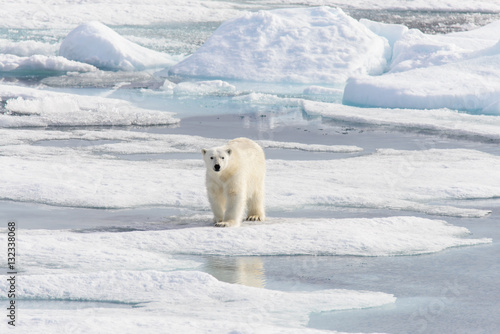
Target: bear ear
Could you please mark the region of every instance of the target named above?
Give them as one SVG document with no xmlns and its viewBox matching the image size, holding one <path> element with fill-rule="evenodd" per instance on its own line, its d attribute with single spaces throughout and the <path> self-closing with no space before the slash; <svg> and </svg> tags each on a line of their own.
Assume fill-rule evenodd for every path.
<svg viewBox="0 0 500 334">
<path fill-rule="evenodd" d="M 229 149 L 226 151 L 228 155 L 231 155 L 232 151 L 233 150 Z"/>
<path fill-rule="evenodd" d="M 203 155 L 205 155 L 207 151 L 207 150 L 203 148 L 201 151 Z"/>
</svg>

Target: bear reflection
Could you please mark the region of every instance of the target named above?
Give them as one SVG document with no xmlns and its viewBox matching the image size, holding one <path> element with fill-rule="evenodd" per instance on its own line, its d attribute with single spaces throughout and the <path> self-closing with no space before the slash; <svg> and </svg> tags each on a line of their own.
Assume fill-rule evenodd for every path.
<svg viewBox="0 0 500 334">
<path fill-rule="evenodd" d="M 205 271 L 219 280 L 224 282 L 241 284 L 243 285 L 255 287 L 264 288 L 265 284 L 265 279 L 264 266 L 262 260 L 256 257 L 233 257 L 211 256 L 206 258 Z"/>
</svg>

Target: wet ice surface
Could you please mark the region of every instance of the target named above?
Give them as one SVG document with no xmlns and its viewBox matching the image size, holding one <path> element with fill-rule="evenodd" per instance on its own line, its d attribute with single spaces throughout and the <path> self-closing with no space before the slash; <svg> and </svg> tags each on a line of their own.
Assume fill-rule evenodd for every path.
<svg viewBox="0 0 500 334">
<path fill-rule="evenodd" d="M 29 332 L 162 332 L 167 328 L 172 332 L 257 332 L 316 333 L 320 331 L 410 333 L 494 333 L 500 328 L 497 312 L 499 296 L 498 228 L 500 201 L 498 118 L 444 110 L 364 109 L 341 105 L 344 85 L 283 84 L 200 79 L 187 80 L 154 74 L 159 69 L 131 72 L 110 72 L 54 58 L 64 37 L 89 16 L 68 6 L 55 13 L 52 29 L 42 20 L 33 20 L 28 28 L 0 28 L 0 53 L 12 55 L 0 59 L 5 66 L 0 87 L 0 158 L 4 167 L 0 189 L 0 221 L 17 221 L 19 240 L 19 322 Z M 264 147 L 268 161 L 268 223 L 260 224 L 244 223 L 240 230 L 213 229 L 203 186 L 203 167 L 198 150 L 240 136 L 254 138 Z M 200 5 L 194 17 L 186 18 L 185 2 L 176 2 L 162 10 L 182 9 L 168 24 L 142 25 L 143 14 L 153 21 L 164 15 L 148 5 L 103 3 L 110 9 L 93 15 L 130 41 L 180 60 L 197 50 L 221 22 L 249 10 L 285 7 L 279 2 L 222 2 Z M 497 3 L 467 2 L 449 12 L 443 4 L 412 1 L 413 11 L 402 10 L 400 1 L 383 3 L 368 1 L 344 8 L 349 16 L 405 25 L 431 34 L 465 30 L 499 19 Z M 15 7 L 1 24 L 9 26 L 16 14 Z M 7 300 L 5 286 L 0 285 L 0 304 Z M 129 23 L 120 21 L 129 8 Z M 61 21 L 66 10 L 75 12 Z M 26 71 L 35 62 L 39 70 Z M 205 22 L 204 15 L 217 22 Z"/>
</svg>

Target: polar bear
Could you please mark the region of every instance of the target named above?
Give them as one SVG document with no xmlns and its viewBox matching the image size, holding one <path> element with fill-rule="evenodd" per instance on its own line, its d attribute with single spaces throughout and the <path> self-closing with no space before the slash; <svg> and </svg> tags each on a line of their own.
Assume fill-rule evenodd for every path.
<svg viewBox="0 0 500 334">
<path fill-rule="evenodd" d="M 226 145 L 209 149 L 202 149 L 203 158 L 206 166 L 206 185 L 208 197 L 214 217 L 215 226 L 222 227 L 235 227 L 240 226 L 246 210 L 247 214 L 246 220 L 255 221 L 265 221 L 264 196 L 265 166 L 265 156 L 261 147 L 252 140 L 245 138 L 237 138 L 229 141 Z"/>
</svg>

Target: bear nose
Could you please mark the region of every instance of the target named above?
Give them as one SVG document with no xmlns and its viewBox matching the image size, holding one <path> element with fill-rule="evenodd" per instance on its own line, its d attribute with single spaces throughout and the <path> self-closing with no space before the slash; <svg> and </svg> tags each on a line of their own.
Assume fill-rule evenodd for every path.
<svg viewBox="0 0 500 334">
<path fill-rule="evenodd" d="M 214 170 L 218 172 L 219 170 L 220 172 L 220 165 L 219 164 L 215 164 L 214 166 Z"/>
</svg>

